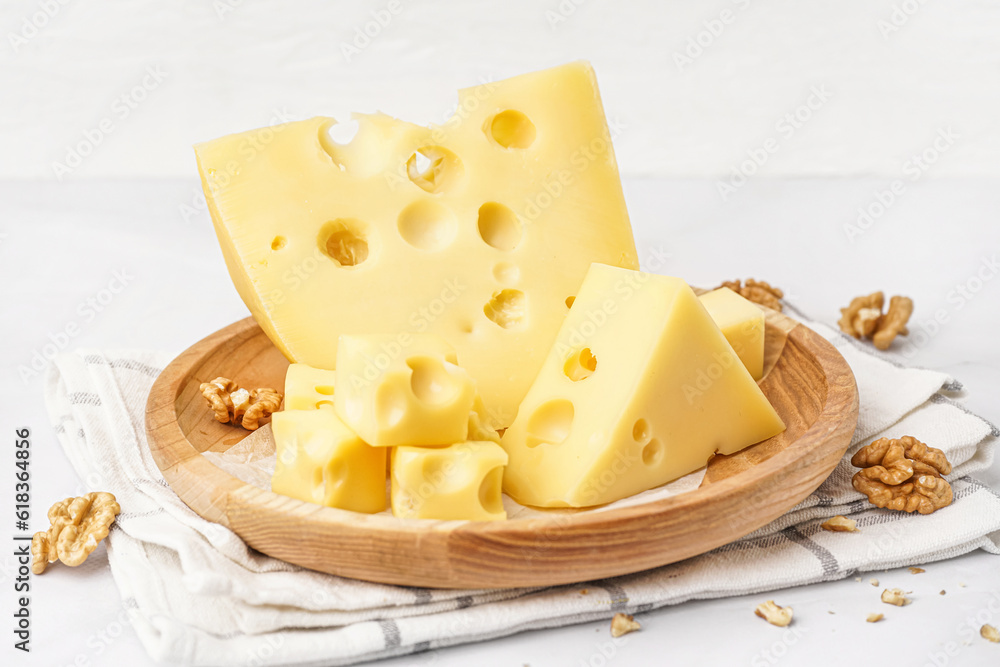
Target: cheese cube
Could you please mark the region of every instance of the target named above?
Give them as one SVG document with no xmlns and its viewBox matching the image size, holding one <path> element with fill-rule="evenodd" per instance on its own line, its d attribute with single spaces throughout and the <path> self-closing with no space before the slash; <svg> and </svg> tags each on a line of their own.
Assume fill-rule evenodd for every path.
<svg viewBox="0 0 1000 667">
<path fill-rule="evenodd" d="M 476 389 L 467 372 L 459 367 L 455 350 L 440 337 L 427 334 L 341 336 L 338 345 L 336 392 L 334 402 L 337 413 L 366 443 L 381 447 L 404 445 L 443 445 L 466 440 Z"/>
<path fill-rule="evenodd" d="M 522 504 L 545 507 L 590 506 L 614 501 L 671 481 L 704 466 L 715 452 L 730 454 L 783 431 L 783 423 L 689 286 L 680 279 L 595 264 L 590 270 L 542 369 L 501 442 L 511 458 L 504 477 L 505 492 Z"/>
<path fill-rule="evenodd" d="M 385 509 L 386 449 L 368 446 L 340 420 L 331 407 L 317 409 L 299 410 L 286 410 L 272 414 L 271 424 L 277 450 L 276 468 L 272 478 L 272 492 L 321 505 L 360 512 L 375 513 Z"/>
<path fill-rule="evenodd" d="M 335 372 L 327 370 L 314 368 L 305 364 L 292 363 L 286 372 L 284 405 L 286 410 L 298 410 L 315 409 L 324 405 L 333 406 L 335 386 Z"/>
<path fill-rule="evenodd" d="M 763 310 L 731 289 L 723 287 L 704 294 L 699 297 L 705 307 L 755 381 L 763 377 L 765 333 L 765 318 Z"/>
<path fill-rule="evenodd" d="M 445 447 L 422 447 L 402 446 L 392 449 L 391 500 L 393 514 L 397 517 L 448 520 L 496 520 L 507 519 L 501 497 L 503 473 L 508 456 L 497 443 L 485 441 L 468 441 Z"/>
<path fill-rule="evenodd" d="M 592 261 L 638 269 L 636 252 L 595 76 L 589 64 L 579 62 L 459 91 L 458 112 L 441 126 L 421 127 L 380 114 L 356 116 L 358 131 L 348 144 L 339 144 L 328 136 L 334 119 L 316 118 L 220 138 L 194 147 L 205 194 L 226 263 L 237 290 L 260 326 L 290 360 L 335 369 L 336 341 L 340 334 L 434 333 L 451 343 L 502 427 L 508 426 L 543 361 L 567 310 L 565 300 L 576 292 Z"/>
</svg>

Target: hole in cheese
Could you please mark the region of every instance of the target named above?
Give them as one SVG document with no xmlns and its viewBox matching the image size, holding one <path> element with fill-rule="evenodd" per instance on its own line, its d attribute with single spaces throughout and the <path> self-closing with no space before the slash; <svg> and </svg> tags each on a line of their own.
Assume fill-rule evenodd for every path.
<svg viewBox="0 0 1000 667">
<path fill-rule="evenodd" d="M 441 146 L 424 146 L 413 153 L 407 161 L 407 175 L 412 182 L 423 190 L 432 194 L 438 194 L 456 188 L 464 173 L 464 167 L 460 158 L 452 151 Z"/>
<path fill-rule="evenodd" d="M 461 391 L 461 382 L 452 376 L 440 360 L 429 357 L 412 357 L 405 361 L 412 371 L 410 383 L 412 392 L 417 399 L 425 403 L 436 405 L 446 404 L 453 400 Z"/>
<path fill-rule="evenodd" d="M 632 434 L 634 440 L 640 444 L 644 444 L 649 441 L 651 435 L 649 426 L 646 420 L 640 418 L 634 423 Z"/>
<path fill-rule="evenodd" d="M 515 110 L 505 110 L 495 115 L 488 124 L 489 134 L 495 142 L 504 148 L 527 148 L 533 143 L 536 137 L 536 128 L 530 119 L 523 113 Z"/>
<path fill-rule="evenodd" d="M 520 269 L 514 264 L 506 262 L 500 262 L 494 266 L 493 273 L 495 279 L 502 284 L 514 284 L 520 279 Z"/>
<path fill-rule="evenodd" d="M 597 365 L 597 359 L 589 348 L 583 348 L 579 352 L 571 354 L 564 365 L 564 372 L 566 376 L 574 382 L 583 380 L 590 377 L 596 369 Z"/>
<path fill-rule="evenodd" d="M 644 464 L 648 466 L 656 465 L 663 458 L 663 445 L 659 440 L 654 438 L 645 445 L 642 450 L 642 459 Z"/>
<path fill-rule="evenodd" d="M 331 401 L 319 401 L 315 404 L 317 409 L 324 408 L 328 406 L 333 409 L 334 405 L 335 404 Z"/>
<path fill-rule="evenodd" d="M 329 396 L 334 395 L 335 391 L 335 387 L 328 385 L 321 385 L 319 386 L 315 386 L 315 391 L 320 394 Z"/>
<path fill-rule="evenodd" d="M 515 289 L 504 289 L 494 293 L 490 300 L 484 308 L 484 312 L 488 319 L 505 329 L 509 329 L 517 326 L 526 320 L 526 297 L 524 293 Z"/>
<path fill-rule="evenodd" d="M 278 235 L 280 236 L 275 236 L 271 243 L 271 249 L 275 251 L 283 249 L 286 245 L 287 241 L 285 237 Z"/>
<path fill-rule="evenodd" d="M 345 146 L 351 143 L 357 134 L 359 129 L 359 124 L 357 120 L 352 120 L 344 123 L 336 123 L 329 126 L 326 130 L 327 135 L 331 141 L 341 146 Z"/>
<path fill-rule="evenodd" d="M 571 430 L 575 411 L 571 401 L 564 399 L 553 399 L 544 403 L 535 410 L 528 420 L 526 445 L 530 448 L 536 447 L 540 444 L 559 444 L 567 438 Z"/>
<path fill-rule="evenodd" d="M 492 514 L 503 512 L 503 507 L 501 494 L 503 466 L 496 466 L 486 473 L 481 482 L 478 493 L 479 503 L 486 512 Z"/>
<path fill-rule="evenodd" d="M 431 251 L 441 250 L 447 247 L 453 240 L 457 231 L 457 221 L 453 213 L 446 207 L 438 202 L 427 200 L 421 200 L 408 205 L 399 215 L 397 225 L 398 230 L 402 238 L 410 245 L 420 250 Z"/>
<path fill-rule="evenodd" d="M 496 249 L 503 251 L 513 250 L 519 243 L 522 237 L 522 229 L 521 224 L 516 215 L 510 208 L 497 202 L 487 202 L 480 207 L 478 215 L 478 227 L 479 233 L 484 242 Z"/>
<path fill-rule="evenodd" d="M 380 427 L 387 429 L 394 427 L 400 423 L 405 415 L 408 403 L 404 390 L 394 383 L 381 384 L 375 394 L 375 418 Z"/>
<path fill-rule="evenodd" d="M 318 244 L 321 251 L 336 262 L 339 266 L 348 267 L 356 266 L 364 262 L 369 256 L 369 247 L 366 235 L 365 225 L 359 221 L 352 219 L 338 219 L 322 225 L 318 237 Z"/>
</svg>

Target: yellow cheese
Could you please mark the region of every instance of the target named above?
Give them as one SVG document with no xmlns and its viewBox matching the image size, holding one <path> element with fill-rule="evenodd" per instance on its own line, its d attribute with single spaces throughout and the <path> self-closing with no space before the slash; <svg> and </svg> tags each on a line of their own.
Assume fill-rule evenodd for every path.
<svg viewBox="0 0 1000 667">
<path fill-rule="evenodd" d="M 753 303 L 728 288 L 723 287 L 700 296 L 700 300 L 754 379 L 759 381 L 763 375 L 765 332 L 765 317 L 763 311 Z"/>
<path fill-rule="evenodd" d="M 324 405 L 333 406 L 335 383 L 335 373 L 332 371 L 314 368 L 305 364 L 293 364 L 289 365 L 286 375 L 285 386 L 284 409 L 289 410 L 296 410 L 315 409 Z"/>
<path fill-rule="evenodd" d="M 474 441 L 491 441 L 500 444 L 500 436 L 489 412 L 478 393 L 475 398 L 469 418 L 467 439 Z"/>
<path fill-rule="evenodd" d="M 327 135 L 333 119 L 317 118 L 225 137 L 195 146 L 205 193 L 229 272 L 243 300 L 266 333 L 290 360 L 333 370 L 339 334 L 429 332 L 441 335 L 455 347 L 501 427 L 508 425 L 546 355 L 566 312 L 565 298 L 575 294 L 591 262 L 639 267 L 607 126 L 594 74 L 588 64 L 579 62 L 460 91 L 457 112 L 441 126 L 421 127 L 378 114 L 356 116 L 359 131 L 349 144 L 339 145 Z"/>
<path fill-rule="evenodd" d="M 501 497 L 503 473 L 508 458 L 505 452 L 497 443 L 470 441 L 443 447 L 424 447 L 402 446 L 392 449 L 391 500 L 393 514 L 398 517 L 449 520 L 496 520 L 507 519 Z"/>
<path fill-rule="evenodd" d="M 595 264 L 590 270 L 542 368 L 501 442 L 511 458 L 503 480 L 506 493 L 523 504 L 547 507 L 588 506 L 614 501 L 666 483 L 704 466 L 714 452 L 729 454 L 781 432 L 785 426 L 691 289 L 680 279 Z"/>
<path fill-rule="evenodd" d="M 440 337 L 427 334 L 341 336 L 338 345 L 336 392 L 334 402 L 337 413 L 366 443 L 381 447 L 404 445 L 445 445 L 466 440 L 476 393 L 475 387 L 467 372 L 458 366 L 455 350 Z"/>
<path fill-rule="evenodd" d="M 272 480 L 272 491 L 304 501 L 358 512 L 375 513 L 385 509 L 386 449 L 368 446 L 340 420 L 330 406 L 324 406 L 319 409 L 297 410 L 285 410 L 273 414 L 271 423 L 276 445 L 277 461 Z"/>
</svg>

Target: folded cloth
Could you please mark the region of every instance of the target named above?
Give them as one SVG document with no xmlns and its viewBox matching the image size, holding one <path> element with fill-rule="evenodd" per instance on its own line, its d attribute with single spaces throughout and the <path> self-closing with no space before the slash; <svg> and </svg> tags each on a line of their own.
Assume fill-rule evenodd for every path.
<svg viewBox="0 0 1000 667">
<path fill-rule="evenodd" d="M 685 561 L 635 574 L 578 585 L 512 590 L 435 590 L 373 584 L 305 570 L 253 551 L 229 529 L 200 518 L 172 492 L 152 459 L 145 437 L 145 404 L 151 385 L 169 358 L 153 352 L 80 350 L 57 358 L 47 378 L 46 399 L 52 422 L 71 464 L 90 489 L 114 492 L 123 510 L 107 539 L 109 565 L 134 628 L 153 660 L 191 665 L 342 665 L 488 639 L 527 630 L 598 620 L 619 612 L 636 613 L 693 599 L 730 596 L 847 577 L 859 572 L 945 559 L 977 549 L 1000 554 L 1000 494 L 970 476 L 990 466 L 1000 430 L 954 401 L 962 386 L 941 372 L 905 367 L 822 324 L 808 323 L 836 346 L 855 372 L 860 394 L 859 426 L 846 457 L 819 489 L 782 517 L 742 539 Z M 850 455 L 876 437 L 910 434 L 944 450 L 952 464 L 953 505 L 926 516 L 876 509 L 851 487 Z M 861 531 L 847 535 L 820 530 L 820 522 L 839 513 L 855 519 Z"/>
</svg>

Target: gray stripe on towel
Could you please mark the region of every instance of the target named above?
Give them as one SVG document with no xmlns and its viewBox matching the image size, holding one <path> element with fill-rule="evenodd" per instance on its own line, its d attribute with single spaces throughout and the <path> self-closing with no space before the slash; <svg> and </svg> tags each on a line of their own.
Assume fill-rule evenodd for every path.
<svg viewBox="0 0 1000 667">
<path fill-rule="evenodd" d="M 398 648 L 401 644 L 401 638 L 398 626 L 394 620 L 390 619 L 379 619 L 378 623 L 383 633 L 385 641 L 385 649 Z"/>
<path fill-rule="evenodd" d="M 799 531 L 797 526 L 791 526 L 781 531 L 786 538 L 808 550 L 816 556 L 821 563 L 823 569 L 824 575 L 830 576 L 839 572 L 840 568 L 838 562 L 831 552 L 818 544 Z"/>
</svg>

